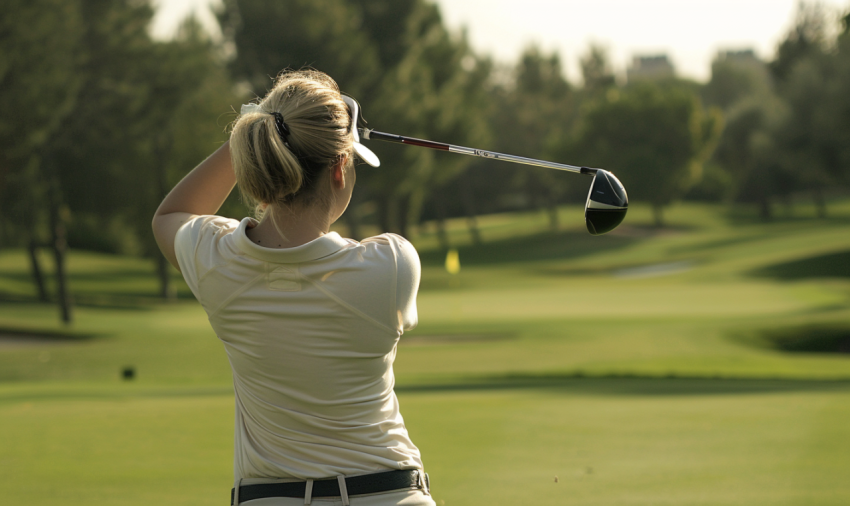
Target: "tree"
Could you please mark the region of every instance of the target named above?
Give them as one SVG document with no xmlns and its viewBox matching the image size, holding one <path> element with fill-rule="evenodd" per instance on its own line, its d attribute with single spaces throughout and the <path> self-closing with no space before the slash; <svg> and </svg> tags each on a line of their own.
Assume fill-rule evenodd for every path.
<svg viewBox="0 0 850 506">
<path fill-rule="evenodd" d="M 591 96 L 596 96 L 600 93 L 603 93 L 616 85 L 616 80 L 610 65 L 608 53 L 605 47 L 595 44 L 591 44 L 588 49 L 587 53 L 580 58 L 580 63 L 583 80 L 584 82 L 583 91 Z"/>
<path fill-rule="evenodd" d="M 850 97 L 847 92 L 850 87 L 850 11 L 848 11 L 842 19 L 842 30 L 838 38 L 835 56 L 835 65 L 833 77 L 829 82 L 825 99 L 830 105 L 829 109 L 832 113 L 830 128 L 834 133 L 834 137 L 839 147 L 837 155 L 837 165 L 839 169 L 838 179 L 845 187 L 850 184 Z"/>
<path fill-rule="evenodd" d="M 520 153 L 524 152 L 533 157 L 551 157 L 551 145 L 563 137 L 574 112 L 571 87 L 566 79 L 557 53 L 546 56 L 534 48 L 529 48 L 521 57 L 517 70 L 516 87 L 510 105 L 514 116 L 510 133 L 513 146 L 511 152 Z M 558 201 L 569 185 L 563 174 L 552 171 L 532 169 L 518 173 L 527 175 L 526 186 L 533 202 L 537 201 L 548 209 L 551 229 L 556 232 L 559 226 L 557 210 Z"/>
<path fill-rule="evenodd" d="M 718 110 L 705 110 L 691 87 L 680 83 L 657 84 L 642 82 L 630 86 L 617 93 L 611 93 L 591 107 L 583 119 L 577 141 L 578 148 L 593 165 L 612 170 L 623 182 L 633 200 L 648 202 L 652 205 L 656 226 L 663 226 L 663 208 L 679 198 L 700 176 L 703 162 L 710 156 L 722 130 L 722 116 Z"/>
<path fill-rule="evenodd" d="M 782 156 L 776 141 L 776 131 L 787 119 L 787 108 L 783 101 L 772 95 L 751 97 L 739 103 L 727 113 L 726 126 L 714 158 L 731 176 L 734 182 L 735 193 L 734 198 L 739 201 L 757 203 L 762 220 L 769 220 L 773 216 L 772 201 L 775 197 L 789 192 L 792 186 L 782 164 Z"/>
<path fill-rule="evenodd" d="M 190 17 L 183 24 L 173 40 L 154 43 L 146 64 L 149 76 L 144 86 L 149 108 L 138 119 L 145 133 L 139 138 L 139 155 L 148 167 L 138 173 L 137 188 L 146 190 L 137 193 L 133 205 L 137 210 L 132 216 L 132 223 L 140 237 L 143 254 L 156 259 L 161 298 L 173 298 L 175 294 L 170 283 L 171 266 L 161 253 L 150 232 L 150 216 L 171 188 L 193 167 L 226 140 L 226 133 L 217 121 L 227 110 L 227 103 L 232 108 L 240 103 L 221 60 L 215 53 L 216 49 L 198 22 Z"/>
<path fill-rule="evenodd" d="M 62 229 L 69 225 L 69 242 L 78 247 L 100 247 L 111 242 L 134 245 L 124 253 L 144 253 L 145 238 L 150 235 L 148 226 L 143 233 L 137 223 L 141 216 L 152 215 L 149 187 L 158 180 L 150 172 L 156 166 L 149 155 L 153 151 L 151 123 L 157 119 L 158 92 L 157 81 L 169 55 L 158 53 L 147 29 L 153 15 L 150 5 L 133 1 L 80 0 L 80 10 L 86 22 L 83 36 L 74 49 L 86 59 L 76 72 L 83 82 L 73 108 L 50 143 L 50 169 L 60 189 L 57 199 L 65 209 L 65 213 L 51 212 L 51 222 Z"/>
<path fill-rule="evenodd" d="M 13 1 L 3 3 L 0 19 L 0 51 L 4 56 L 0 71 L 0 214 L 4 218 L 0 226 L 0 241 L 29 244 L 31 268 L 41 300 L 47 297 L 35 248 L 44 242 L 44 235 L 36 231 L 48 228 L 56 263 L 58 296 L 63 321 L 70 322 L 71 315 L 64 274 L 65 231 L 61 217 L 64 209 L 54 163 L 53 139 L 62 132 L 65 121 L 75 109 L 83 83 L 78 72 L 85 58 L 75 51 L 75 46 L 84 36 L 82 12 L 78 3 L 49 0 Z"/>
<path fill-rule="evenodd" d="M 343 90 L 359 98 L 374 87 L 380 69 L 377 52 L 362 29 L 363 17 L 355 5 L 343 0 L 225 0 L 218 12 L 218 18 L 225 36 L 237 51 L 229 66 L 237 79 L 247 81 L 255 94 L 262 96 L 272 83 L 272 78 L 285 68 L 299 68 L 310 66 L 321 70 L 333 76 Z"/>
<path fill-rule="evenodd" d="M 24 243 L 28 240 L 15 239 L 33 228 L 38 219 L 30 205 L 34 202 L 46 202 L 46 189 L 39 183 L 42 151 L 73 108 L 82 83 L 77 72 L 83 58 L 74 50 L 83 35 L 82 18 L 78 4 L 61 0 L 11 0 L 0 6 L 0 53 L 3 57 L 0 67 L 0 212 L 5 219 L 0 223 L 0 242 Z"/>
<path fill-rule="evenodd" d="M 712 77 L 702 91 L 703 100 L 709 106 L 716 106 L 727 111 L 737 103 L 755 95 L 773 93 L 773 83 L 767 65 L 750 50 L 743 51 L 726 51 L 718 53 L 712 63 Z"/>
<path fill-rule="evenodd" d="M 776 161 L 767 147 L 773 144 L 773 134 L 783 116 L 784 104 L 774 93 L 774 81 L 765 62 L 757 58 L 753 50 L 719 52 L 712 63 L 712 75 L 710 81 L 700 91 L 705 103 L 722 109 L 727 120 L 725 129 L 710 163 L 706 165 L 705 178 L 690 192 L 718 200 L 732 198 L 737 200 L 757 203 L 763 217 L 768 220 L 771 215 L 771 200 L 781 186 Z"/>
<path fill-rule="evenodd" d="M 778 94 L 788 106 L 788 116 L 773 132 L 775 146 L 783 153 L 778 163 L 780 176 L 784 176 L 785 186 L 782 190 L 786 195 L 796 190 L 810 191 L 813 196 L 820 217 L 826 216 L 825 189 L 840 184 L 843 178 L 842 153 L 846 151 L 847 133 L 841 126 L 847 113 L 846 82 L 843 60 L 847 58 L 840 48 L 832 49 L 827 36 L 829 22 L 823 5 L 800 2 L 795 23 L 779 46 L 776 59 L 769 65 L 778 82 Z"/>
<path fill-rule="evenodd" d="M 829 23 L 824 5 L 816 2 L 811 3 L 801 0 L 798 4 L 794 24 L 778 47 L 776 57 L 769 65 L 772 74 L 781 86 L 790 76 L 796 64 L 801 60 L 824 51 L 827 41 L 827 30 Z"/>
<path fill-rule="evenodd" d="M 488 142 L 490 129 L 485 115 L 486 101 L 485 86 L 489 78 L 490 66 L 489 61 L 475 58 L 464 37 L 455 38 L 445 29 L 436 6 L 416 1 L 417 7 L 411 14 L 407 31 L 408 49 L 396 66 L 386 71 L 367 111 L 371 122 L 380 129 L 403 133 L 410 136 L 446 141 L 455 144 L 480 146 Z M 369 173 L 368 190 L 377 202 L 379 223 L 382 229 L 405 234 L 408 225 L 419 221 L 424 200 L 431 191 L 444 187 L 465 171 L 474 160 L 466 157 L 442 156 L 430 151 L 398 146 L 381 146 L 382 170 Z M 442 202 L 438 197 L 434 203 L 439 207 Z"/>
<path fill-rule="evenodd" d="M 537 158 L 557 158 L 563 137 L 575 115 L 574 90 L 564 75 L 560 57 L 556 52 L 546 53 L 534 46 L 528 46 L 515 66 L 499 71 L 503 79 L 489 77 L 495 73 L 488 67 L 477 95 L 480 105 L 466 110 L 458 109 L 461 113 L 484 121 L 478 127 L 471 123 L 467 127 L 473 132 L 487 133 L 482 140 L 471 140 L 469 145 L 495 151 Z M 547 210 L 552 230 L 559 228 L 557 206 L 569 186 L 569 179 L 556 172 L 530 167 L 523 167 L 486 159 L 473 159 L 470 167 L 433 195 L 431 215 L 441 222 L 441 216 L 467 216 L 473 242 L 481 241 L 473 217 L 478 211 L 489 212 L 534 208 Z M 441 212 L 437 204 L 442 201 L 446 209 Z"/>
<path fill-rule="evenodd" d="M 0 163 L 0 179 L 4 180 L 0 208 L 8 208 L 16 220 L 2 223 L 4 231 L 19 228 L 21 234 L 31 233 L 37 242 L 49 234 L 57 265 L 57 283 L 63 319 L 70 321 L 70 299 L 64 273 L 64 253 L 66 241 L 75 247 L 160 256 L 150 232 L 149 219 L 168 187 L 217 146 L 212 140 L 224 141 L 223 125 L 210 135 L 199 135 L 199 121 L 213 126 L 234 94 L 213 46 L 196 23 L 188 22 L 174 41 L 154 42 L 147 31 L 154 11 L 147 3 L 134 1 L 82 0 L 63 2 L 39 1 L 10 5 L 18 10 L 2 20 L 14 19 L 0 43 L 9 44 L 9 59 L 0 106 L 12 122 L 7 125 L 0 118 L 0 140 L 7 163 Z M 194 119 L 178 118 L 199 93 L 208 100 L 213 89 L 218 97 L 190 107 Z M 36 285 L 44 292 L 36 255 L 31 255 Z M 193 153 L 193 160 L 178 168 L 174 164 L 179 154 Z M 160 268 L 161 292 L 169 295 L 167 270 Z M 177 143 L 173 142 L 185 127 L 194 131 Z"/>
<path fill-rule="evenodd" d="M 219 14 L 224 33 L 235 46 L 236 54 L 231 67 L 237 79 L 246 80 L 259 95 L 269 83 L 268 77 L 285 67 L 297 68 L 308 65 L 328 73 L 338 82 L 342 90 L 357 97 L 371 126 L 412 136 L 449 139 L 458 144 L 481 136 L 481 115 L 468 114 L 476 106 L 488 65 L 473 58 L 465 39 L 454 37 L 445 29 L 437 7 L 422 0 L 321 0 L 226 0 Z M 416 222 L 428 191 L 462 171 L 471 162 L 452 159 L 435 163 L 434 153 L 387 145 L 380 148 L 382 169 L 361 171 L 356 199 L 346 216 L 352 229 L 357 230 L 357 203 L 369 198 L 376 203 L 378 223 L 383 230 L 405 233 L 409 222 Z"/>
</svg>

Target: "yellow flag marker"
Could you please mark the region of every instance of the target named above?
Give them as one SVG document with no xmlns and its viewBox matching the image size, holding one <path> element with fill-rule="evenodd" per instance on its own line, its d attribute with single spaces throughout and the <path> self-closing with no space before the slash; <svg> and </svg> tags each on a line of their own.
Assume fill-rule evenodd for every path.
<svg viewBox="0 0 850 506">
<path fill-rule="evenodd" d="M 458 274 L 460 271 L 460 264 L 458 252 L 456 249 L 450 249 L 447 254 L 445 262 L 445 267 L 448 273 L 454 275 Z"/>
</svg>

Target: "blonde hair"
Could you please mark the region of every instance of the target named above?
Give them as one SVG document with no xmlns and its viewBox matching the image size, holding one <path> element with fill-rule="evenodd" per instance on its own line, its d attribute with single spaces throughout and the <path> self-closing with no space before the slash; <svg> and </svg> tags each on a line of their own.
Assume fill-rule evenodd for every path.
<svg viewBox="0 0 850 506">
<path fill-rule="evenodd" d="M 351 119 L 336 82 L 326 74 L 313 70 L 283 71 L 278 77 L 272 89 L 259 103 L 261 110 L 239 116 L 234 123 L 230 138 L 231 158 L 238 185 L 244 199 L 255 205 L 255 214 L 261 219 L 267 205 L 296 203 L 309 206 L 319 199 L 327 205 L 325 192 L 317 192 L 317 182 L 323 179 L 331 166 L 347 154 L 349 162 L 353 160 L 353 138 L 350 131 Z M 288 132 L 280 133 L 274 113 L 279 113 Z"/>
</svg>

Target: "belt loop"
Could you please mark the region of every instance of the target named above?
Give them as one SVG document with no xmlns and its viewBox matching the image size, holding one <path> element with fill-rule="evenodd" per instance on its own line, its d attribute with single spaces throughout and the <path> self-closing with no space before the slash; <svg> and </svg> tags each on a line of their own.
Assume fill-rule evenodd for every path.
<svg viewBox="0 0 850 506">
<path fill-rule="evenodd" d="M 306 479 L 305 494 L 305 500 L 304 504 L 306 505 L 310 505 L 311 503 L 312 497 L 313 481 L 312 479 L 308 479 L 307 481 Z"/>
<path fill-rule="evenodd" d="M 425 488 L 425 493 L 430 496 L 430 481 L 428 473 L 423 472 L 424 476 Z"/>
<path fill-rule="evenodd" d="M 417 488 L 423 491 L 426 495 L 430 495 L 426 480 L 426 476 L 423 470 L 419 469 L 414 471 L 416 474 L 416 478 Z"/>
<path fill-rule="evenodd" d="M 340 492 L 340 494 L 343 506 L 348 506 L 350 505 L 345 479 L 346 478 L 342 475 L 337 476 Z"/>
<path fill-rule="evenodd" d="M 240 502 L 240 489 L 242 478 L 239 478 L 236 483 L 234 490 L 234 495 L 233 506 L 239 506 Z"/>
</svg>

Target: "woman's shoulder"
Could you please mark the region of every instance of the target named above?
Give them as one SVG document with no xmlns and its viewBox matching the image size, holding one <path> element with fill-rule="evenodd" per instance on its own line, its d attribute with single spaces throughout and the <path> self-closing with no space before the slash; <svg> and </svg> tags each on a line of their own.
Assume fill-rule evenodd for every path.
<svg viewBox="0 0 850 506">
<path fill-rule="evenodd" d="M 226 260 L 226 252 L 230 250 L 223 244 L 222 239 L 237 230 L 240 225 L 240 221 L 234 219 L 213 215 L 200 215 L 194 217 L 181 226 L 175 237 L 175 253 L 184 276 L 198 276 Z"/>
<path fill-rule="evenodd" d="M 361 244 L 366 244 L 373 243 L 385 245 L 408 245 L 412 248 L 412 244 L 407 239 L 400 235 L 390 232 L 366 238 L 360 241 Z"/>
<path fill-rule="evenodd" d="M 195 242 L 204 236 L 215 237 L 219 237 L 233 232 L 240 226 L 240 221 L 235 219 L 214 215 L 199 215 L 186 222 L 178 231 L 178 235 L 182 235 L 186 239 Z"/>
<path fill-rule="evenodd" d="M 418 254 L 412 243 L 402 236 L 394 233 L 386 233 L 364 239 L 359 243 L 367 247 L 371 245 L 388 247 L 395 251 L 402 256 L 414 256 L 418 259 Z"/>
<path fill-rule="evenodd" d="M 360 243 L 368 251 L 372 249 L 383 252 L 390 253 L 399 267 L 406 270 L 412 269 L 418 271 L 420 263 L 418 254 L 412 243 L 402 236 L 394 233 L 386 233 L 364 239 Z"/>
</svg>

